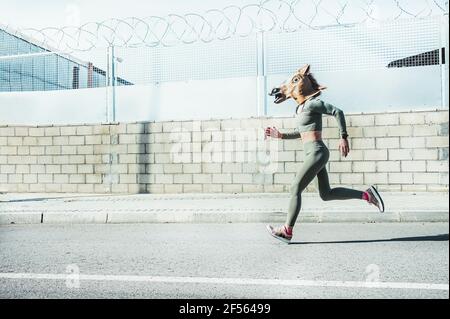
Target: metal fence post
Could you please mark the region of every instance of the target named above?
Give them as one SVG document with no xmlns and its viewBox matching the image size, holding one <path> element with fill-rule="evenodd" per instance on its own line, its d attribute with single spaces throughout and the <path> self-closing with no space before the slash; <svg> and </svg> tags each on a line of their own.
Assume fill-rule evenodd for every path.
<svg viewBox="0 0 450 319">
<path fill-rule="evenodd" d="M 442 43 L 440 51 L 441 72 L 442 108 L 449 108 L 449 91 L 448 87 L 449 83 L 449 34 L 448 24 L 449 22 L 448 9 L 448 1 L 447 4 L 447 13 L 444 14 L 442 18 L 441 30 L 441 43 Z"/>
<path fill-rule="evenodd" d="M 259 117 L 263 116 L 267 116 L 267 85 L 265 55 L 265 36 L 264 32 L 259 32 L 256 34 L 257 40 L 257 116 Z"/>
</svg>

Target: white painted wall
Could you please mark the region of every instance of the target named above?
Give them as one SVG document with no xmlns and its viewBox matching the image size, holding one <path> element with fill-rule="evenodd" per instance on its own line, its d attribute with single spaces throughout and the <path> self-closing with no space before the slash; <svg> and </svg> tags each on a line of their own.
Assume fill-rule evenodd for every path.
<svg viewBox="0 0 450 319">
<path fill-rule="evenodd" d="M 258 116 L 258 82 L 256 77 L 203 80 L 183 82 L 167 82 L 159 84 L 121 87 L 116 87 L 116 122 L 199 120 L 210 119 L 245 118 Z M 375 70 L 365 71 L 316 73 L 318 82 L 330 88 L 323 94 L 323 99 L 341 108 L 348 113 L 375 112 L 448 108 L 442 106 L 441 79 L 440 66 Z M 71 124 L 107 122 L 107 113 L 112 105 L 112 90 L 104 88 L 75 90 L 38 92 L 0 93 L 0 124 L 20 125 Z M 273 99 L 267 95 L 259 98 L 266 99 L 268 116 L 293 116 L 296 106 L 294 102 L 290 101 L 277 106 L 273 104 Z M 289 75 L 275 75 L 267 78 L 267 90 L 283 82 Z"/>
<path fill-rule="evenodd" d="M 180 82 L 169 82 L 153 85 L 116 87 L 116 122 L 159 121 L 225 118 L 245 118 L 255 116 L 257 112 L 257 78 L 242 78 Z M 23 124 L 34 125 L 96 123 L 107 122 L 107 108 L 112 109 L 112 90 L 104 88 L 78 90 L 16 93 L 0 93 L 0 124 L 18 125 Z"/>
</svg>

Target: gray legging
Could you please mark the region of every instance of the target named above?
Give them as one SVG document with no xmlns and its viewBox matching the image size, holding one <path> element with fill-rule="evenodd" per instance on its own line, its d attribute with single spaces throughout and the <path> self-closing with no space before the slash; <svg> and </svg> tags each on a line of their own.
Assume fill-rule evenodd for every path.
<svg viewBox="0 0 450 319">
<path fill-rule="evenodd" d="M 305 189 L 313 180 L 317 175 L 320 195 L 323 201 L 357 199 L 362 199 L 363 195 L 363 192 L 346 188 L 338 188 L 330 189 L 328 174 L 325 166 L 328 162 L 330 153 L 323 141 L 313 141 L 304 143 L 304 150 L 305 156 L 303 165 L 297 174 L 291 188 L 291 195 L 292 195 L 289 207 L 286 225 L 294 227 L 301 208 L 301 194 Z"/>
</svg>

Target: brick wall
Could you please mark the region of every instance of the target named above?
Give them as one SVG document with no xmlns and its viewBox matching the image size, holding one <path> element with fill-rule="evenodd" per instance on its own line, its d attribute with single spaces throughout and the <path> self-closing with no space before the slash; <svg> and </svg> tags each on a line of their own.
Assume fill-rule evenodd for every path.
<svg viewBox="0 0 450 319">
<path fill-rule="evenodd" d="M 0 191 L 19 192 L 141 193 L 240 192 L 287 192 L 304 156 L 301 140 L 281 140 L 263 141 L 263 127 L 276 126 L 282 131 L 291 131 L 295 126 L 294 118 L 272 119 L 217 120 L 196 122 L 178 122 L 36 127 L 14 126 L 0 126 Z M 449 114 L 447 110 L 421 112 L 347 115 L 351 152 L 347 159 L 342 159 L 338 151 L 339 134 L 336 122 L 333 117 L 324 117 L 324 139 L 330 150 L 330 161 L 327 166 L 331 184 L 364 189 L 371 184 L 376 184 L 383 191 L 448 191 L 448 161 L 449 147 L 448 132 Z M 313 183 L 307 191 L 316 191 Z"/>
</svg>

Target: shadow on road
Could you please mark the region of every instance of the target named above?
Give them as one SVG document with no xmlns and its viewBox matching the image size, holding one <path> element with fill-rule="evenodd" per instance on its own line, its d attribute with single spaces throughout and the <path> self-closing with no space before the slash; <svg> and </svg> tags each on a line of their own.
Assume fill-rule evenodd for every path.
<svg viewBox="0 0 450 319">
<path fill-rule="evenodd" d="M 323 244 L 342 244 L 365 243 L 389 242 L 404 242 L 427 241 L 449 241 L 449 234 L 439 234 L 441 235 L 424 236 L 406 237 L 400 238 L 384 239 L 362 240 L 337 241 L 312 242 L 291 242 L 290 245 L 300 245 Z"/>
</svg>

